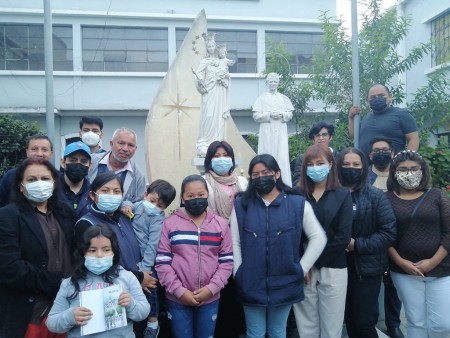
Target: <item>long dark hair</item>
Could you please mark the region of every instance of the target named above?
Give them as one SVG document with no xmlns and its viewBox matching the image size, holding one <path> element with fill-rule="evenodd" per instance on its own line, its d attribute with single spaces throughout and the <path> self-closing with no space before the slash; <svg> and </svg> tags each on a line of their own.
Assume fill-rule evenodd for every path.
<svg viewBox="0 0 450 338">
<path fill-rule="evenodd" d="M 277 162 L 273 156 L 269 154 L 261 154 L 255 156 L 251 161 L 249 165 L 248 174 L 250 178 L 247 190 L 238 194 L 237 197 L 242 197 L 242 206 L 246 209 L 250 200 L 258 199 L 258 196 L 253 182 L 252 175 L 253 170 L 254 166 L 258 164 L 262 164 L 268 169 L 275 172 L 282 172 Z M 276 188 L 281 191 L 283 191 L 287 194 L 294 194 L 299 195 L 299 192 L 290 187 L 284 183 L 282 179 L 282 175 L 280 173 L 280 177 L 276 181 Z"/>
<path fill-rule="evenodd" d="M 298 184 L 301 193 L 306 196 L 311 197 L 315 189 L 315 183 L 312 179 L 307 176 L 307 172 L 308 162 L 312 161 L 320 156 L 324 157 L 332 166 L 328 175 L 326 185 L 326 190 L 333 191 L 337 189 L 341 186 L 339 182 L 337 174 L 337 170 L 334 158 L 330 148 L 324 145 L 320 144 L 316 144 L 309 147 L 304 155 L 301 170 L 301 178 Z"/>
<path fill-rule="evenodd" d="M 52 196 L 47 200 L 48 208 L 60 216 L 74 218 L 75 214 L 73 208 L 70 208 L 68 204 L 60 202 L 65 200 L 64 194 L 60 185 L 59 178 L 59 173 L 55 167 L 48 161 L 42 158 L 32 157 L 24 160 L 19 166 L 16 171 L 13 186 L 12 197 L 12 201 L 19 205 L 22 210 L 32 210 L 32 207 L 25 195 L 21 192 L 20 187 L 24 177 L 25 170 L 32 165 L 41 165 L 46 167 L 50 171 L 54 184 L 54 190 Z"/>
<path fill-rule="evenodd" d="M 349 147 L 340 152 L 338 158 L 336 162 L 338 172 L 338 176 L 341 184 L 345 186 L 342 177 L 342 167 L 345 155 L 351 153 L 357 154 L 360 158 L 362 165 L 362 174 L 360 182 L 356 183 L 353 189 L 355 191 L 360 190 L 366 186 L 368 181 L 368 164 L 365 155 L 358 149 L 353 147 Z"/>
<path fill-rule="evenodd" d="M 212 159 L 214 156 L 218 148 L 222 148 L 226 151 L 228 156 L 232 159 L 233 166 L 230 168 L 229 173 L 230 174 L 232 173 L 235 167 L 235 161 L 234 152 L 232 147 L 228 142 L 224 141 L 214 141 L 208 147 L 204 162 L 204 168 L 206 173 L 212 170 Z"/>
<path fill-rule="evenodd" d="M 68 299 L 72 299 L 76 297 L 80 291 L 80 287 L 79 282 L 86 279 L 88 271 L 84 264 L 85 260 L 85 255 L 91 244 L 91 239 L 96 237 L 103 236 L 110 240 L 113 253 L 113 265 L 105 272 L 101 276 L 105 282 L 111 284 L 113 283 L 113 279 L 119 276 L 119 271 L 120 251 L 118 241 L 116 235 L 113 230 L 111 230 L 107 224 L 97 224 L 89 227 L 83 234 L 81 240 L 77 242 L 77 246 L 74 253 L 73 271 L 71 281 L 75 289 L 74 293 Z"/>
</svg>

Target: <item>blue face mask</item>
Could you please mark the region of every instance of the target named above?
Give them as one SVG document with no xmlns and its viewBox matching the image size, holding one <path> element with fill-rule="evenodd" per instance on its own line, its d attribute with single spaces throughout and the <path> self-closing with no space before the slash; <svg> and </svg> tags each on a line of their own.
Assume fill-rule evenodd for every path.
<svg viewBox="0 0 450 338">
<path fill-rule="evenodd" d="M 113 255 L 109 256 L 105 256 L 101 258 L 94 257 L 90 256 L 85 256 L 85 260 L 84 264 L 87 270 L 88 270 L 94 274 L 99 275 L 107 271 L 113 264 Z"/>
<path fill-rule="evenodd" d="M 216 157 L 218 158 L 213 158 L 211 161 L 211 166 L 213 171 L 218 175 L 222 176 L 229 173 L 230 169 L 232 168 L 233 164 L 231 157 Z"/>
<path fill-rule="evenodd" d="M 104 212 L 107 213 L 111 213 L 116 211 L 120 206 L 122 202 L 122 195 L 102 194 L 96 194 L 98 197 L 98 201 L 96 204 L 99 210 Z"/>
<path fill-rule="evenodd" d="M 316 183 L 321 182 L 328 176 L 330 169 L 328 165 L 321 165 L 319 166 L 311 166 L 307 167 L 307 176 Z"/>
<path fill-rule="evenodd" d="M 156 206 L 152 203 L 146 200 L 144 200 L 143 203 L 143 205 L 145 209 L 146 213 L 148 216 L 152 216 L 159 215 L 161 212 L 161 210 Z"/>
</svg>

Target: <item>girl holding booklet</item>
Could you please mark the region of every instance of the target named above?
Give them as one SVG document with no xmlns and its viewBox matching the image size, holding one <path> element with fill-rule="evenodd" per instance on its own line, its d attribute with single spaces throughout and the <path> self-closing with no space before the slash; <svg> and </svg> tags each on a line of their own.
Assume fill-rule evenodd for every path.
<svg viewBox="0 0 450 338">
<path fill-rule="evenodd" d="M 119 264 L 120 254 L 118 243 L 115 233 L 106 225 L 98 224 L 89 228 L 84 232 L 83 237 L 75 252 L 74 267 L 72 277 L 63 281 L 47 320 L 46 325 L 50 331 L 60 333 L 68 332 L 67 337 L 80 337 L 83 333 L 81 327 L 93 324 L 95 313 L 89 309 L 80 305 L 80 293 L 92 290 L 105 289 L 112 286 L 120 286 L 122 292 L 118 295 L 117 306 L 117 313 L 120 318 L 120 307 L 124 307 L 128 323 L 124 321 L 110 325 L 106 313 L 103 317 L 98 328 L 90 331 L 96 333 L 89 337 L 133 337 L 133 321 L 140 321 L 146 318 L 150 310 L 150 306 L 145 297 L 138 281 L 132 273 L 123 269 Z M 116 326 L 112 331 L 108 326 Z M 105 307 L 107 302 L 105 299 Z"/>
</svg>

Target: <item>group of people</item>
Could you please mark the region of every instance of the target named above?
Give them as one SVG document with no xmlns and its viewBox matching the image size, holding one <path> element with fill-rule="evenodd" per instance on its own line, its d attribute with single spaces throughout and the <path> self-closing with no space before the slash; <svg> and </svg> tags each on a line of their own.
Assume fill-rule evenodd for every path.
<svg viewBox="0 0 450 338">
<path fill-rule="evenodd" d="M 338 153 L 329 147 L 335 129 L 324 121 L 312 127 L 310 137 L 314 142 L 299 160 L 293 187 L 287 185 L 276 157 L 269 154 L 259 154 L 250 161 L 247 178 L 236 175 L 234 150 L 228 142 L 219 140 L 210 143 L 205 154 L 205 175 L 187 175 L 180 186 L 180 207 L 167 217 L 164 211 L 176 198 L 176 190 L 168 181 L 156 180 L 146 186 L 144 176 L 132 160 L 137 147 L 137 135 L 125 126 L 114 131 L 108 152 L 99 147 L 103 126 L 96 117 L 80 121 L 80 141 L 67 145 L 59 172 L 51 163 L 52 144 L 45 135 L 32 136 L 26 144 L 27 159 L 2 178 L 0 188 L 3 206 L 0 211 L 0 337 L 80 337 L 82 328 L 97 314 L 80 304 L 80 293 L 118 284 L 122 290 L 117 304 L 126 310 L 127 325 L 91 335 L 97 337 L 158 337 L 159 331 L 160 299 L 157 292 L 159 285 L 165 289 L 164 304 L 173 337 L 238 337 L 242 320 L 248 338 L 285 337 L 289 313 L 292 308 L 300 337 L 341 337 L 344 322 L 350 338 L 377 337 L 378 299 L 383 276 L 387 273 L 392 277 L 391 291 L 404 303 L 409 338 L 449 337 L 450 325 L 446 317 L 450 310 L 450 200 L 444 192 L 430 186 L 430 169 L 416 150 L 396 149 L 392 137 L 375 137 L 369 141 L 367 149 L 345 148 Z M 369 98 L 375 123 L 392 110 L 390 93 L 383 87 L 374 86 L 376 91 Z M 405 129 L 409 148 L 417 146 L 413 129 Z M 392 326 L 391 338 L 401 334 Z M 349 119 L 359 110 L 352 107 Z M 369 129 L 375 126 L 363 118 Z M 393 306 L 399 308 L 398 298 Z"/>
</svg>

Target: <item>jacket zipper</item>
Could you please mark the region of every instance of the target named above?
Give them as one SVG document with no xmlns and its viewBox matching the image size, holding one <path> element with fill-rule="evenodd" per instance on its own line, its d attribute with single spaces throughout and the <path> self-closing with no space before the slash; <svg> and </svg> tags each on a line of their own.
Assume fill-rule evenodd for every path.
<svg viewBox="0 0 450 338">
<path fill-rule="evenodd" d="M 201 287 L 201 280 L 202 270 L 201 257 L 201 253 L 200 236 L 201 231 L 200 227 L 197 228 L 198 234 L 198 248 L 197 246 L 198 252 L 198 262 L 199 268 L 198 285 L 198 289 L 202 288 Z"/>
<path fill-rule="evenodd" d="M 270 300 L 269 287 L 268 288 L 269 280 L 268 282 L 269 276 L 269 230 L 269 219 L 268 221 L 269 208 L 270 207 L 266 206 L 266 269 L 267 273 L 266 278 L 267 301 L 268 304 L 270 304 Z"/>
</svg>

